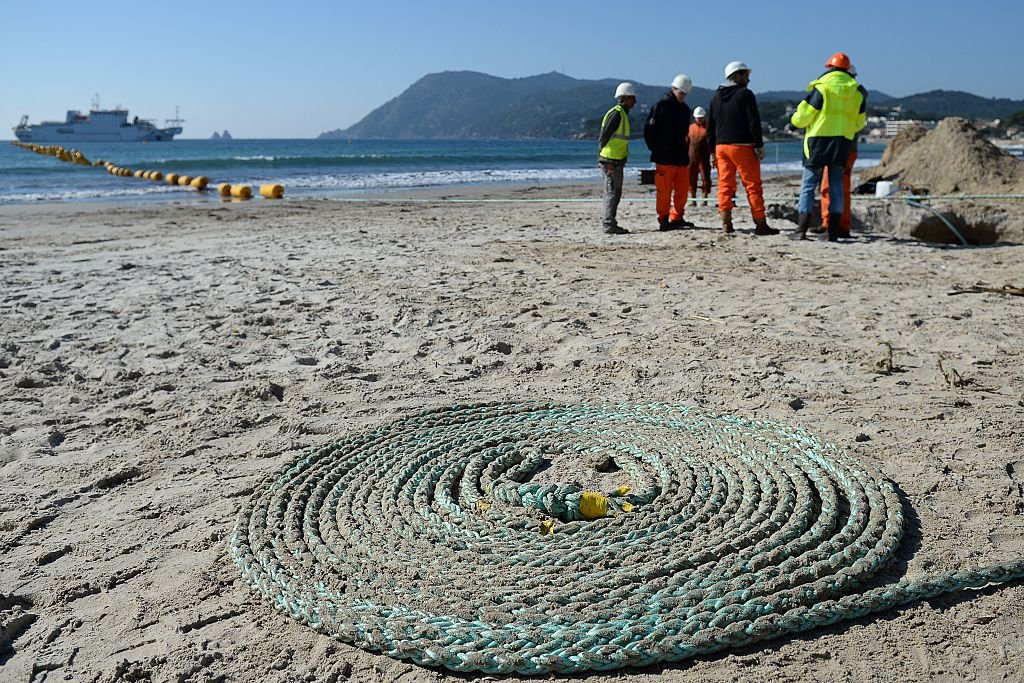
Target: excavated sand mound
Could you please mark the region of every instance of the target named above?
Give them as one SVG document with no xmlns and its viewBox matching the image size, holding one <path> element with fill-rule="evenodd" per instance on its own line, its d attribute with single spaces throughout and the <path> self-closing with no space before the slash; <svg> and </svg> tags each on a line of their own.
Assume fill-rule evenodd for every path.
<svg viewBox="0 0 1024 683">
<path fill-rule="evenodd" d="M 953 117 L 942 120 L 931 132 L 919 127 L 907 128 L 895 137 L 886 151 L 879 166 L 861 172 L 861 181 L 892 179 L 899 185 L 934 194 L 966 193 L 973 194 L 1011 194 L 1024 193 L 1024 164 L 998 148 L 981 135 L 966 119 Z"/>
<path fill-rule="evenodd" d="M 885 166 L 899 158 L 904 151 L 926 135 L 928 131 L 925 127 L 919 124 L 915 124 L 901 130 L 885 148 L 881 161 L 881 165 Z"/>
</svg>

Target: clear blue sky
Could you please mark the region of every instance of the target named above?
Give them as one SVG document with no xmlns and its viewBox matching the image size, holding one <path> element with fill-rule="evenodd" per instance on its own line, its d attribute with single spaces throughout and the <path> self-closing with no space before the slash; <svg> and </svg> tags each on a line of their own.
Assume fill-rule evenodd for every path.
<svg viewBox="0 0 1024 683">
<path fill-rule="evenodd" d="M 982 96 L 1024 99 L 1024 77 L 1020 68 L 1024 3 L 1006 0 L 879 2 L 689 2 L 654 0 L 627 3 L 562 0 L 500 2 L 460 0 L 360 2 L 309 0 L 225 3 L 13 1 L 3 3 L 0 48 L 0 139 L 13 139 L 11 129 L 24 113 L 34 122 L 62 118 L 67 109 L 87 109 L 95 93 L 105 108 L 120 104 L 135 114 L 164 122 L 179 104 L 187 138 L 205 138 L 226 128 L 236 137 L 307 137 L 352 124 L 426 74 L 446 70 L 475 70 L 503 77 L 519 77 L 554 71 L 585 79 L 611 78 L 666 85 L 677 72 L 689 73 L 697 86 L 715 87 L 726 62 L 741 58 L 753 67 L 753 90 L 802 90 L 833 51 L 850 53 L 866 87 L 899 96 L 936 89 L 964 90 Z"/>
</svg>

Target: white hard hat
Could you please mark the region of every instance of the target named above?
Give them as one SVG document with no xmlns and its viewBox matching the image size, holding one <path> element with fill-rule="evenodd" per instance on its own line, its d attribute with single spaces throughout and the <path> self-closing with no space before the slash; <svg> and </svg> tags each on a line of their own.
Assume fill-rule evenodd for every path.
<svg viewBox="0 0 1024 683">
<path fill-rule="evenodd" d="M 751 72 L 751 68 L 741 61 L 732 61 L 726 65 L 724 70 L 725 78 L 727 79 L 736 72 L 743 71 Z"/>
<path fill-rule="evenodd" d="M 619 98 L 629 96 L 636 96 L 636 93 L 633 84 L 629 82 L 622 82 L 617 86 L 614 97 Z"/>
<path fill-rule="evenodd" d="M 671 86 L 687 94 L 692 90 L 692 80 L 687 74 L 677 74 L 672 81 Z"/>
<path fill-rule="evenodd" d="M 693 111 L 693 116 L 696 118 L 702 118 L 706 117 L 706 111 L 702 106 L 697 106 Z"/>
</svg>

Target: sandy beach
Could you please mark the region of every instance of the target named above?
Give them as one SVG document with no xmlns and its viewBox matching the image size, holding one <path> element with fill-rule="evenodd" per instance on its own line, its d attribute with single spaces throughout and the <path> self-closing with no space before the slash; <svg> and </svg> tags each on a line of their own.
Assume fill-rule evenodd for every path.
<svg viewBox="0 0 1024 683">
<path fill-rule="evenodd" d="M 3 206 L 0 216 L 0 681 L 360 681 L 416 683 L 478 680 L 373 654 L 321 635 L 277 612 L 243 582 L 230 557 L 228 540 L 240 508 L 259 486 L 309 448 L 426 408 L 490 401 L 671 402 L 798 426 L 876 466 L 897 485 L 908 513 L 898 573 L 908 577 L 1018 559 L 1024 552 L 1024 298 L 983 290 L 1024 284 L 1024 247 L 1012 244 L 962 249 L 864 231 L 846 245 L 755 236 L 747 208 L 737 209 L 737 234 L 723 237 L 714 208 L 689 210 L 699 229 L 658 233 L 651 193 L 631 181 L 619 213 L 626 237 L 601 234 L 599 186 L 459 188 L 342 200 L 254 201 L 250 203 Z M 1024 587 L 1018 583 L 953 594 L 788 638 L 668 666 L 589 675 L 587 681 L 1011 681 L 1024 679 Z M 795 179 L 777 178 L 766 192 L 795 195 Z"/>
</svg>

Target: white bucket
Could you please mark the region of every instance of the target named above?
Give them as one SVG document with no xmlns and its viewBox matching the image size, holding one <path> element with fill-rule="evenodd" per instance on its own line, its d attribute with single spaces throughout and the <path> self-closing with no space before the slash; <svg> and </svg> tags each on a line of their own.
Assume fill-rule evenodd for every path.
<svg viewBox="0 0 1024 683">
<path fill-rule="evenodd" d="M 893 185 L 891 181 L 877 181 L 875 187 L 875 197 L 885 197 L 891 195 L 893 191 Z"/>
</svg>

